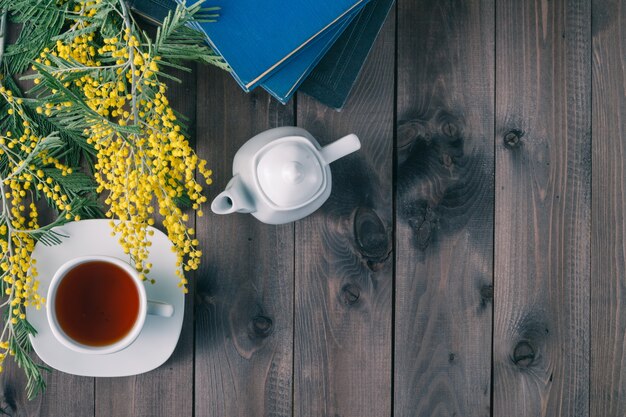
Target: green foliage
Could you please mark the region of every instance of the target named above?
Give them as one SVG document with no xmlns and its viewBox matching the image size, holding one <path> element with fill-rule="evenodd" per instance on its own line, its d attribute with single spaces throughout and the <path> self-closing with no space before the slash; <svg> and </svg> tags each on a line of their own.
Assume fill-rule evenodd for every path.
<svg viewBox="0 0 626 417">
<path fill-rule="evenodd" d="M 31 399 L 45 391 L 46 385 L 42 372 L 44 370 L 49 371 L 49 368 L 38 364 L 34 362 L 31 356 L 32 348 L 29 338 L 37 333 L 33 326 L 26 320 L 22 320 L 12 327 L 13 337 L 10 338 L 9 347 L 14 353 L 14 359 L 19 368 L 23 370 L 27 377 L 27 381 L 26 390 L 28 398 Z"/>
<path fill-rule="evenodd" d="M 202 1 L 188 8 L 178 7 L 173 13 L 169 13 L 165 19 L 162 26 L 158 29 L 153 46 L 155 54 L 164 58 L 164 64 L 187 70 L 186 67 L 176 66 L 175 63 L 184 60 L 194 60 L 217 66 L 223 69 L 229 68 L 225 61 L 210 48 L 204 44 L 206 39 L 204 34 L 190 27 L 190 23 L 200 14 L 202 21 L 214 21 L 218 15 L 214 12 L 219 8 L 202 8 Z M 144 34 L 146 40 L 150 45 L 150 38 Z"/>
<path fill-rule="evenodd" d="M 11 21 L 22 25 L 18 41 L 6 47 L 2 61 L 4 74 L 17 74 L 23 72 L 44 47 L 49 44 L 51 39 L 60 33 L 65 22 L 68 4 L 59 6 L 56 0 L 31 1 L 27 0 L 0 0 L 0 9 L 11 11 Z"/>
</svg>

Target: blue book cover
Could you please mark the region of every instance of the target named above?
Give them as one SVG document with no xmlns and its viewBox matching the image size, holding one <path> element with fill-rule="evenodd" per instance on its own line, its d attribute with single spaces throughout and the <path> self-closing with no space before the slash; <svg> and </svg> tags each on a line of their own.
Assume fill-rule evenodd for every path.
<svg viewBox="0 0 626 417">
<path fill-rule="evenodd" d="M 316 66 L 304 82 L 300 86 L 299 90 L 315 98 L 322 103 L 337 110 L 343 108 L 377 36 L 380 31 L 395 0 L 372 0 L 359 12 L 357 17 L 342 34 Z"/>
<path fill-rule="evenodd" d="M 334 0 L 330 1 L 308 0 L 210 0 L 210 6 L 220 6 L 218 22 L 199 24 L 211 45 L 225 60 L 231 67 L 233 75 L 244 90 L 249 91 L 258 85 L 271 73 L 309 45 L 315 39 L 368 0 Z"/>
<path fill-rule="evenodd" d="M 283 104 L 287 103 L 300 85 L 338 38 L 357 15 L 362 7 L 358 7 L 321 35 L 295 57 L 280 67 L 264 80 L 261 86 Z"/>
</svg>

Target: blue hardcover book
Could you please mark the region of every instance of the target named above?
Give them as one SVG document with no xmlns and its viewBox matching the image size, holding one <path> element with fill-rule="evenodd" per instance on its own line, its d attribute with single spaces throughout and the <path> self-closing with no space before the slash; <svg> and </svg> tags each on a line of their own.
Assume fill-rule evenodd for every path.
<svg viewBox="0 0 626 417">
<path fill-rule="evenodd" d="M 327 106 L 340 110 L 344 106 L 351 90 L 355 83 L 376 38 L 395 0 L 371 0 L 359 13 L 357 17 L 343 33 L 320 61 L 300 87 L 299 91 L 308 94 Z"/>
<path fill-rule="evenodd" d="M 258 85 L 274 71 L 312 43 L 316 39 L 357 8 L 365 4 L 369 0 L 334 0 L 330 1 L 308 0 L 210 0 L 210 6 L 220 6 L 218 23 L 199 23 L 213 49 L 222 56 L 232 69 L 232 74 L 245 91 L 249 91 Z"/>
<path fill-rule="evenodd" d="M 361 8 L 359 7 L 321 35 L 313 42 L 299 53 L 295 58 L 290 60 L 275 71 L 267 78 L 263 82 L 261 86 L 274 97 L 283 104 L 287 103 L 300 85 L 338 38 L 357 15 Z"/>
</svg>

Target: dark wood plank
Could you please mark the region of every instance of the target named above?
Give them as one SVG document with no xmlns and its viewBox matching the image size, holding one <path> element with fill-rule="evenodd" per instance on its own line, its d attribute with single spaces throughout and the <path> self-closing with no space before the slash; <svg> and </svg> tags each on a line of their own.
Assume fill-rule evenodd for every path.
<svg viewBox="0 0 626 417">
<path fill-rule="evenodd" d="M 391 414 L 392 276 L 393 256 L 391 256 L 393 220 L 392 190 L 395 12 L 386 22 L 347 105 L 340 114 L 303 95 L 298 96 L 298 125 L 306 129 L 324 145 L 349 133 L 358 134 L 363 149 L 332 164 L 332 193 L 328 201 L 314 214 L 296 223 L 296 255 L 294 393 L 294 416 L 349 417 L 385 416 Z"/>
<path fill-rule="evenodd" d="M 493 223 L 493 177 L 494 1 L 454 2 L 402 0 L 398 2 L 398 24 L 397 195 L 395 369 L 395 416 L 490 416 L 491 367 Z"/>
<path fill-rule="evenodd" d="M 30 401 L 27 399 L 25 390 L 26 380 L 23 372 L 9 358 L 5 363 L 5 368 L 0 377 L 0 410 L 13 417 L 63 416 L 72 417 L 86 417 L 94 415 L 94 378 L 70 375 L 54 370 L 46 376 L 47 389 L 44 394 Z"/>
<path fill-rule="evenodd" d="M 97 417 L 120 416 L 146 417 L 171 416 L 184 417 L 193 415 L 193 369 L 194 363 L 193 286 L 189 286 L 190 291 L 185 300 L 185 314 L 182 331 L 176 349 L 168 361 L 155 370 L 141 375 L 119 378 L 96 378 L 95 413 Z M 190 141 L 195 142 L 196 83 L 197 65 L 191 65 L 192 72 L 172 71 L 170 73 L 180 79 L 181 83 L 168 80 L 168 88 L 166 95 L 172 107 L 186 117 Z M 190 226 L 194 225 L 193 211 L 188 210 L 191 219 Z M 194 282 L 192 277 L 189 281 Z"/>
<path fill-rule="evenodd" d="M 626 65 L 626 4 L 622 1 L 603 1 L 597 0 L 593 2 L 592 79 L 593 102 L 592 107 L 593 180 L 592 185 L 592 236 L 591 327 L 591 399 L 590 416 L 626 416 L 626 370 L 623 365 L 626 358 L 626 343 L 624 336 L 626 329 L 626 246 L 626 223 L 623 211 L 626 205 Z"/>
<path fill-rule="evenodd" d="M 591 145 L 591 74 L 590 59 L 591 17 L 590 2 L 570 0 L 531 2 L 510 0 L 497 3 L 496 30 L 496 187 L 494 377 L 494 416 L 589 416 L 589 332 Z"/>
<path fill-rule="evenodd" d="M 214 215 L 207 210 L 207 215 L 197 219 L 198 235 L 206 257 L 199 271 L 196 286 L 196 327 L 195 416 L 290 416 L 292 408 L 293 284 L 293 225 L 274 226 L 261 223 L 249 214 Z M 237 150 L 246 140 L 267 128 L 293 124 L 293 106 L 282 106 L 264 93 L 256 92 L 245 95 L 227 73 L 213 68 L 203 68 L 199 71 L 197 107 L 198 155 L 207 159 L 215 174 L 215 182 L 210 191 L 211 198 L 221 192 L 231 178 L 233 158 Z"/>
</svg>

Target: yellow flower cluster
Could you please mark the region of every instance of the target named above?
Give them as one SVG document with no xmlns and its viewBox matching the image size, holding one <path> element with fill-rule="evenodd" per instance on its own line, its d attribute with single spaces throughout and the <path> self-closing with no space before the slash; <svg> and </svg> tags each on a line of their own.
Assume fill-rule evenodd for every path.
<svg viewBox="0 0 626 417">
<path fill-rule="evenodd" d="M 142 277 L 147 280 L 152 265 L 147 261 L 152 231 L 149 226 L 154 225 L 157 212 L 163 219 L 163 225 L 173 245 L 172 249 L 177 255 L 177 266 L 184 271 L 198 269 L 201 254 L 193 228 L 188 226 L 189 216 L 181 210 L 177 201 L 187 198 L 198 216 L 203 216 L 199 206 L 207 200 L 202 194 L 203 187 L 195 180 L 195 171 L 199 172 L 209 185 L 211 172 L 206 167 L 206 162 L 198 158 L 187 141 L 166 96 L 166 86 L 157 78 L 160 57 L 151 55 L 132 32 L 129 26 L 118 35 L 98 41 L 92 34 L 81 34 L 67 41 L 58 41 L 52 50 L 44 50 L 37 62 L 50 67 L 50 61 L 57 57 L 68 62 L 74 61 L 83 65 L 82 76 L 63 78 L 72 71 L 59 71 L 54 74 L 64 86 L 78 94 L 97 116 L 84 133 L 97 152 L 94 176 L 98 184 L 98 193 L 104 193 L 112 228 L 125 252 L 129 254 Z M 64 111 L 72 105 L 58 103 L 37 110 L 49 116 Z M 179 286 L 186 290 L 187 281 L 183 272 L 176 271 L 180 279 Z M 77 29 L 86 29 L 90 23 L 85 19 L 77 19 Z M 103 69 L 104 62 L 108 71 L 84 71 L 85 67 Z M 89 10 L 90 1 L 77 10 Z"/>
<path fill-rule="evenodd" d="M 67 195 L 63 193 L 59 184 L 43 170 L 55 167 L 65 176 L 73 171 L 57 159 L 49 155 L 44 146 L 48 138 L 38 136 L 32 129 L 31 124 L 24 111 L 22 98 L 15 99 L 11 91 L 0 85 L 0 95 L 10 106 L 8 112 L 21 122 L 19 135 L 7 130 L 0 137 L 0 160 L 7 165 L 5 177 L 0 177 L 0 266 L 1 285 L 7 298 L 3 305 L 8 309 L 9 320 L 5 322 L 0 339 L 0 370 L 7 354 L 15 354 L 9 348 L 9 340 L 13 335 L 13 326 L 25 318 L 24 307 L 31 305 L 39 309 L 46 302 L 38 293 L 39 282 L 37 276 L 36 261 L 30 257 L 36 243 L 33 234 L 39 230 L 37 208 L 34 202 L 34 193 L 43 193 L 59 211 L 62 215 L 72 217 L 72 208 Z"/>
</svg>

